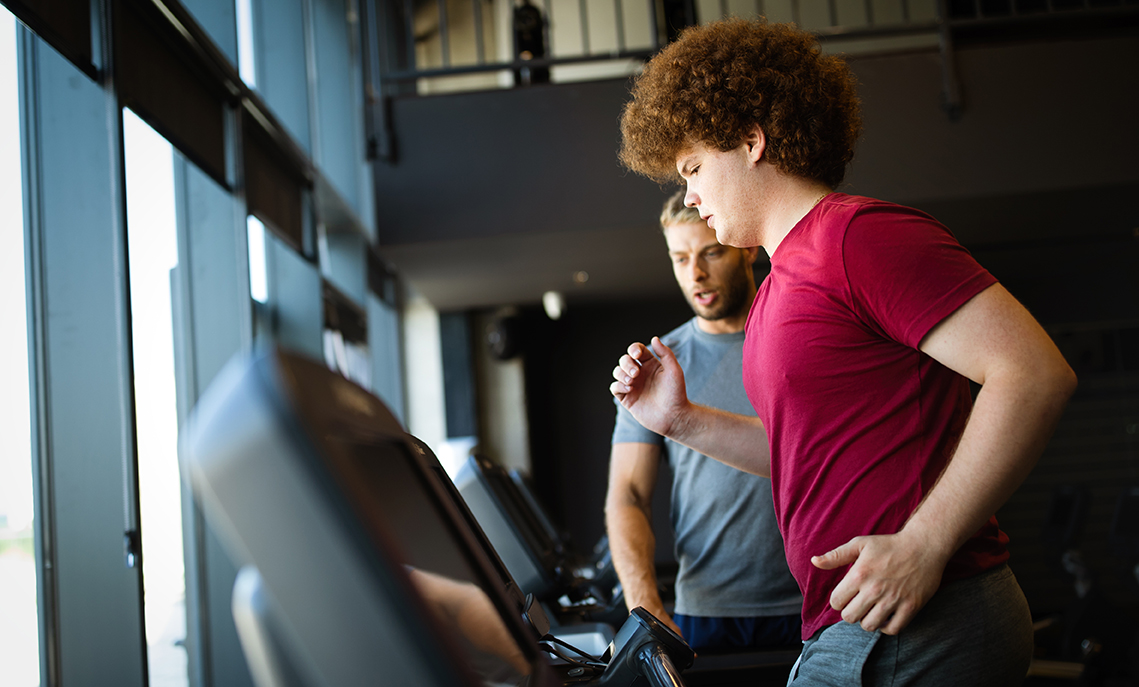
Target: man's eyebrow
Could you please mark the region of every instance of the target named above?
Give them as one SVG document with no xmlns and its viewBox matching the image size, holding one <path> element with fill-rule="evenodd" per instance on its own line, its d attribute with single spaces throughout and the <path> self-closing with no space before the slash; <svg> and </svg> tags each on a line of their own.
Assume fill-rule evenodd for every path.
<svg viewBox="0 0 1139 687">
<path fill-rule="evenodd" d="M 724 248 L 724 246 L 718 242 L 713 242 L 699 247 L 694 251 L 686 249 L 678 250 L 669 250 L 668 255 L 687 255 L 691 253 L 703 253 L 709 250 Z"/>
</svg>

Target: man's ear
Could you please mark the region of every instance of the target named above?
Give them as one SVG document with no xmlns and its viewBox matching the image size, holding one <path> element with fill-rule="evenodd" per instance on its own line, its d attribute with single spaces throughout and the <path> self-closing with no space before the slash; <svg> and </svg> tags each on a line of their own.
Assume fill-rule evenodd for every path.
<svg viewBox="0 0 1139 687">
<path fill-rule="evenodd" d="M 752 246 L 754 247 L 743 248 L 746 258 L 748 264 L 753 266 L 758 258 L 759 250 L 759 246 Z"/>
<path fill-rule="evenodd" d="M 765 133 L 757 123 L 749 131 L 745 136 L 744 143 L 749 162 L 756 164 L 763 159 L 763 155 L 765 151 L 766 141 Z"/>
</svg>

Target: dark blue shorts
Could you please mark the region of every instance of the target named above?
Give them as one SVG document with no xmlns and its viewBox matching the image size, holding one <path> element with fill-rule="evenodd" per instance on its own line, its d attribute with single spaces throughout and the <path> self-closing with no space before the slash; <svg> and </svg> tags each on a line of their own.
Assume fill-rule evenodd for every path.
<svg viewBox="0 0 1139 687">
<path fill-rule="evenodd" d="M 673 619 L 694 651 L 725 651 L 759 649 L 770 649 L 789 646 L 801 647 L 801 619 L 799 615 L 759 617 L 705 617 L 674 614 Z"/>
</svg>

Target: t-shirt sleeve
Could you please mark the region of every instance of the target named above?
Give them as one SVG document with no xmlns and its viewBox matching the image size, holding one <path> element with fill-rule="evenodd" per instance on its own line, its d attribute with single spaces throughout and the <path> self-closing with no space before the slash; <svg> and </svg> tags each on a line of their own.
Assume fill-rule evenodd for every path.
<svg viewBox="0 0 1139 687">
<path fill-rule="evenodd" d="M 931 329 L 997 280 L 974 259 L 945 226 L 920 211 L 898 206 L 888 206 L 881 208 L 866 208 L 852 218 L 843 239 L 843 260 L 853 308 L 869 323 L 888 337 L 915 349 Z"/>
<path fill-rule="evenodd" d="M 643 443 L 663 446 L 663 437 L 645 428 L 618 402 L 614 399 L 617 412 L 617 416 L 613 433 L 612 443 Z"/>
</svg>

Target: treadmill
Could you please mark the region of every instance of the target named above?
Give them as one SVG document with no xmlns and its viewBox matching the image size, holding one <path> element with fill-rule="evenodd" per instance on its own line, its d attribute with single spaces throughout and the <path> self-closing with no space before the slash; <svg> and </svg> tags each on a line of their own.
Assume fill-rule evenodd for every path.
<svg viewBox="0 0 1139 687">
<path fill-rule="evenodd" d="M 621 625 L 628 615 L 617 579 L 607 555 L 607 547 L 591 560 L 578 557 L 553 525 L 520 476 L 509 472 L 480 454 L 471 454 L 455 476 L 455 485 L 514 579 L 525 593 L 533 594 L 557 621 L 568 623 L 591 621 L 604 624 Z"/>
<path fill-rule="evenodd" d="M 243 649 L 258 687 L 315 687 L 319 685 L 537 686 L 578 684 L 678 686 L 694 655 L 685 642 L 642 609 L 636 609 L 601 655 L 594 655 L 557 640 L 533 595 L 523 594 L 448 480 L 434 455 L 420 442 L 406 434 L 384 404 L 362 388 L 306 358 L 272 349 L 234 359 L 204 394 L 183 429 L 179 455 L 184 474 L 209 523 L 242 569 L 234 588 L 234 615 Z"/>
</svg>

